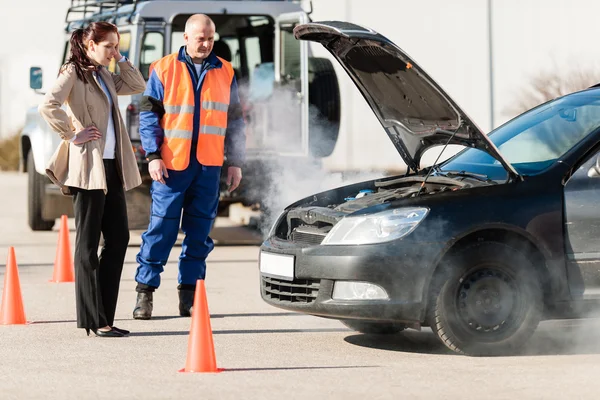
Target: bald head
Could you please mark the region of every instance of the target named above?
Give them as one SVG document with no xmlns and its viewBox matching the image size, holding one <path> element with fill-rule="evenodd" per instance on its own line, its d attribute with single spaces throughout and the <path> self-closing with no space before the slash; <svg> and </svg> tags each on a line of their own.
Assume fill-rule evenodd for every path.
<svg viewBox="0 0 600 400">
<path fill-rule="evenodd" d="M 195 14 L 188 18 L 185 26 L 184 39 L 187 52 L 195 63 L 200 63 L 209 55 L 213 48 L 215 32 L 215 25 L 211 18 L 203 14 Z"/>
<path fill-rule="evenodd" d="M 188 33 L 195 29 L 202 29 L 205 27 L 209 27 L 213 29 L 213 31 L 216 29 L 213 20 L 208 16 L 204 14 L 195 14 L 190 16 L 186 22 L 185 27 L 185 32 Z"/>
</svg>

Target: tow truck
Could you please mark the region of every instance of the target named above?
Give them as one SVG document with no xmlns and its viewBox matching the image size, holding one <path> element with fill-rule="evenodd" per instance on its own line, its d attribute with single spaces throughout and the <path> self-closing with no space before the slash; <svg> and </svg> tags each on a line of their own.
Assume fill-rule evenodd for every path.
<svg viewBox="0 0 600 400">
<path fill-rule="evenodd" d="M 273 187 L 277 184 L 274 170 L 302 171 L 304 166 L 320 165 L 321 159 L 332 154 L 338 138 L 340 118 L 340 101 L 339 84 L 330 59 L 314 57 L 307 42 L 294 40 L 293 30 L 296 25 L 310 21 L 312 2 L 292 0 L 72 0 L 65 17 L 65 43 L 61 66 L 70 55 L 69 38 L 73 30 L 95 21 L 108 21 L 117 25 L 120 32 L 120 52 L 138 67 L 147 80 L 151 62 L 179 50 L 183 43 L 184 25 L 189 16 L 198 13 L 208 14 L 216 24 L 214 53 L 232 63 L 239 86 L 246 124 L 247 144 L 247 161 L 243 168 L 243 182 L 233 193 L 227 191 L 223 173 L 221 188 L 219 212 L 223 216 L 231 204 L 238 203 L 266 212 Z M 74 216 L 71 197 L 62 195 L 58 187 L 52 184 L 45 174 L 45 167 L 61 140 L 50 128 L 33 107 L 27 113 L 25 126 L 21 133 L 20 149 L 21 169 L 28 174 L 28 224 L 33 231 L 51 230 L 60 215 Z M 126 193 L 130 229 L 143 229 L 148 225 L 150 208 L 150 179 L 139 133 L 139 113 L 141 95 L 121 96 L 120 103 L 143 181 L 141 186 Z M 43 70 L 34 66 L 30 68 L 30 88 L 43 95 Z M 117 63 L 113 61 L 108 69 L 119 74 Z"/>
</svg>

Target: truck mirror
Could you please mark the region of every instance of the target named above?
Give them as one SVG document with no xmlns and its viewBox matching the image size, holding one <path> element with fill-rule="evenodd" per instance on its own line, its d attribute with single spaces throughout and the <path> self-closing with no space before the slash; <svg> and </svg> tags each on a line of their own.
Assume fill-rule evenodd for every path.
<svg viewBox="0 0 600 400">
<path fill-rule="evenodd" d="M 599 155 L 596 159 L 596 161 L 588 171 L 588 177 L 593 178 L 595 178 L 600 177 L 600 157 Z"/>
<path fill-rule="evenodd" d="M 31 67 L 30 70 L 30 88 L 36 90 L 38 90 L 42 88 L 43 79 L 43 75 L 42 68 L 38 67 Z"/>
</svg>

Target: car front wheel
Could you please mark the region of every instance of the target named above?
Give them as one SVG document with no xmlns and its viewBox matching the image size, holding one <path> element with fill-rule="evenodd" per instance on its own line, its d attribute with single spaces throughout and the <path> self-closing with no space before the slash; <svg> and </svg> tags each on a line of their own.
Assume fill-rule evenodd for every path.
<svg viewBox="0 0 600 400">
<path fill-rule="evenodd" d="M 535 330 L 541 318 L 542 310 L 542 292 L 538 278 L 532 263 L 523 253 L 502 243 L 492 242 L 480 242 L 464 248 L 448 257 L 442 264 L 434 277 L 429 305 L 430 326 L 439 339 L 450 349 L 458 353 L 476 356 L 504 355 L 513 353 L 522 347 Z"/>
<path fill-rule="evenodd" d="M 399 332 L 405 329 L 404 324 L 394 323 L 374 322 L 358 320 L 342 320 L 341 322 L 346 326 L 351 329 L 362 333 L 369 334 L 394 334 Z"/>
</svg>

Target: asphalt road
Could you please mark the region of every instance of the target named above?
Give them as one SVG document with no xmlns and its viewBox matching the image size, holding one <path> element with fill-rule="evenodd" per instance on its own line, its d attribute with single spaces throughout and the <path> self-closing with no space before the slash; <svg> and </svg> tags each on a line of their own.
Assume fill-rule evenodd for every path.
<svg viewBox="0 0 600 400">
<path fill-rule="evenodd" d="M 220 243 L 209 258 L 206 284 L 217 363 L 224 371 L 217 374 L 182 374 L 177 371 L 185 366 L 190 319 L 177 317 L 177 259 L 180 248 L 176 247 L 164 272 L 161 287 L 155 294 L 155 319 L 148 321 L 135 321 L 130 316 L 135 300 L 134 277 L 140 232 L 133 232 L 121 285 L 116 325 L 132 331 L 130 338 L 109 339 L 87 336 L 75 324 L 74 288 L 72 283 L 50 284 L 59 232 L 31 232 L 26 225 L 26 175 L 3 173 L 0 178 L 3 195 L 0 210 L 0 278 L 4 281 L 4 266 L 9 246 L 15 246 L 26 315 L 31 324 L 23 326 L 0 326 L 0 399 L 275 399 L 396 399 L 400 398 L 463 399 L 596 399 L 600 390 L 600 320 L 553 321 L 542 324 L 522 355 L 513 357 L 475 358 L 455 355 L 444 348 L 429 330 L 409 331 L 393 336 L 361 335 L 347 329 L 337 321 L 285 312 L 263 303 L 259 294 L 256 236 L 219 220 L 215 232 Z M 75 233 L 71 229 L 71 244 Z"/>
</svg>

